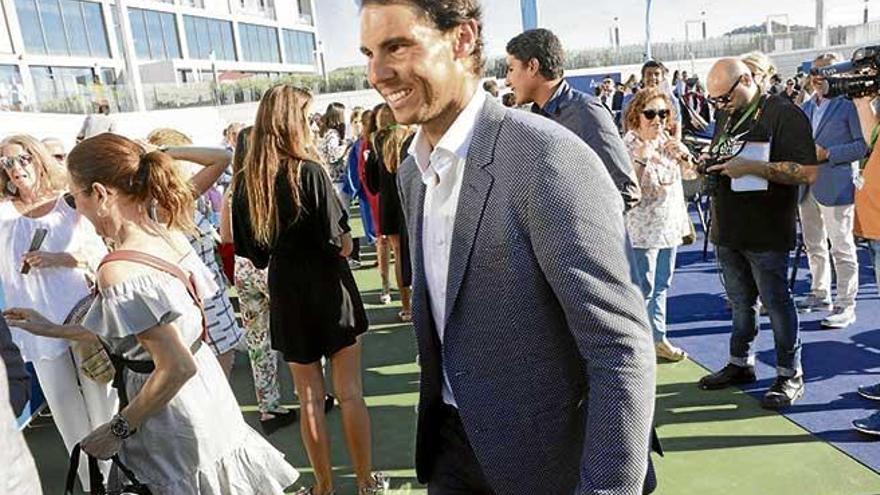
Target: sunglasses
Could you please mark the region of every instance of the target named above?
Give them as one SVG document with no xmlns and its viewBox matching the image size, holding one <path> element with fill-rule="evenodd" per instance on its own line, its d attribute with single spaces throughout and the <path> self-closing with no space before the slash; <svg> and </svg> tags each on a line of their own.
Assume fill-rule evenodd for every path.
<svg viewBox="0 0 880 495">
<path fill-rule="evenodd" d="M 658 115 L 661 120 L 666 120 L 670 113 L 671 112 L 667 109 L 656 110 L 652 109 L 649 109 L 642 111 L 642 115 L 648 120 L 653 121 Z"/>
<path fill-rule="evenodd" d="M 0 167 L 6 170 L 9 170 L 13 168 L 17 165 L 24 167 L 32 163 L 33 159 L 31 155 L 25 154 L 18 155 L 9 157 L 0 157 Z"/>
<path fill-rule="evenodd" d="M 725 105 L 729 104 L 733 99 L 732 95 L 742 80 L 742 75 L 736 81 L 732 87 L 723 95 L 715 97 L 710 96 L 706 98 L 707 102 L 714 106 Z"/>
</svg>

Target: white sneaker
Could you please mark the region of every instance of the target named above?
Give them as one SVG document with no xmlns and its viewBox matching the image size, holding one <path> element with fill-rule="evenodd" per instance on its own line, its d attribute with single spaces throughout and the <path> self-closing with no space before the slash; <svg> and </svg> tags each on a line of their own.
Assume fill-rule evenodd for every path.
<svg viewBox="0 0 880 495">
<path fill-rule="evenodd" d="M 796 302 L 797 309 L 802 313 L 809 313 L 815 311 L 830 311 L 834 309 L 830 298 L 821 298 L 811 293 Z"/>
<path fill-rule="evenodd" d="M 839 329 L 845 328 L 856 321 L 855 308 L 851 306 L 849 307 L 835 307 L 827 317 L 821 321 L 821 326 L 824 328 Z"/>
<path fill-rule="evenodd" d="M 391 303 L 392 301 L 392 297 L 390 293 L 390 291 L 383 291 L 379 298 L 380 304 L 386 305 Z"/>
</svg>

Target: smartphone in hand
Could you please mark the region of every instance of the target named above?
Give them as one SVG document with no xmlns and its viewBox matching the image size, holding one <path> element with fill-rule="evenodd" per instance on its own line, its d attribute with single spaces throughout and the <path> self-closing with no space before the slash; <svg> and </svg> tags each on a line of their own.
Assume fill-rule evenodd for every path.
<svg viewBox="0 0 880 495">
<path fill-rule="evenodd" d="M 48 233 L 48 230 L 44 228 L 37 228 L 34 233 L 34 235 L 32 238 L 31 243 L 27 252 L 31 252 L 38 251 L 41 247 Z M 25 274 L 29 273 L 31 267 L 29 263 L 25 262 L 22 266 L 21 270 L 21 274 Z"/>
</svg>

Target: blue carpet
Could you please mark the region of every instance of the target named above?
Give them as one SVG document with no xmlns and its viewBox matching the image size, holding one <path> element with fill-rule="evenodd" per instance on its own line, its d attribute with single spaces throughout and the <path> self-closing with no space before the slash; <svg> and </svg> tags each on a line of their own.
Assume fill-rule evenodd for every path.
<svg viewBox="0 0 880 495">
<path fill-rule="evenodd" d="M 857 386 L 880 382 L 880 300 L 866 250 L 860 249 L 860 286 L 857 307 L 857 322 L 845 330 L 824 330 L 819 323 L 825 313 L 800 314 L 803 365 L 807 384 L 805 396 L 783 413 L 790 419 L 823 440 L 831 443 L 875 471 L 880 472 L 880 443 L 851 429 L 851 421 L 865 416 L 880 408 L 880 404 L 863 399 L 856 394 Z M 730 330 L 730 311 L 726 308 L 723 289 L 711 247 L 708 261 L 702 261 L 702 232 L 698 242 L 680 249 L 668 302 L 669 339 L 687 351 L 693 360 L 713 371 L 722 368 L 727 362 Z M 775 354 L 769 320 L 766 316 L 761 318 L 761 330 L 756 341 L 758 382 L 743 389 L 758 400 L 775 379 Z M 794 294 L 806 294 L 809 290 L 809 269 L 803 256 Z"/>
</svg>

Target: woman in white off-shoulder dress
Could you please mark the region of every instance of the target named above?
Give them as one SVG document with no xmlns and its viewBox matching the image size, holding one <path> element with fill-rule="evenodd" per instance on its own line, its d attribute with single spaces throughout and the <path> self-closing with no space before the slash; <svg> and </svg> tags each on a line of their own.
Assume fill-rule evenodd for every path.
<svg viewBox="0 0 880 495">
<path fill-rule="evenodd" d="M 235 397 L 210 346 L 201 344 L 203 329 L 202 312 L 196 300 L 210 296 L 216 289 L 210 273 L 188 243 L 182 231 L 192 227 L 192 195 L 185 181 L 178 175 L 170 157 L 159 151 L 147 153 L 137 144 L 121 136 L 103 134 L 79 143 L 69 156 L 72 191 L 78 210 L 94 223 L 99 233 L 113 240 L 118 249 L 106 258 L 98 271 L 98 295 L 81 326 L 57 326 L 31 310 L 16 308 L 4 312 L 10 323 L 40 335 L 90 341 L 98 335 L 113 356 L 140 363 L 153 362 L 153 372 L 128 368 L 123 377 L 122 409 L 108 424 L 101 425 L 81 442 L 83 450 L 103 460 L 116 454 L 155 495 L 218 495 L 281 494 L 299 475 L 276 449 L 245 423 Z M 181 270 L 181 279 L 165 270 L 135 261 L 133 255 Z M 150 213 L 154 205 L 169 213 L 168 225 L 159 224 Z M 193 297 L 183 282 L 187 279 L 198 297 Z"/>
</svg>

